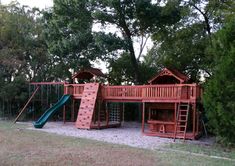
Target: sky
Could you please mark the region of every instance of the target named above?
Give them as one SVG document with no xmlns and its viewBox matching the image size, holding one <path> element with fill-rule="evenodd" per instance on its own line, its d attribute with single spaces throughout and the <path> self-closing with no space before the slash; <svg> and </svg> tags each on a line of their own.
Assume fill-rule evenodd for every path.
<svg viewBox="0 0 235 166">
<path fill-rule="evenodd" d="M 37 7 L 41 9 L 45 8 L 52 7 L 53 3 L 53 0 L 18 0 L 18 2 L 22 5 L 26 5 L 30 7 Z M 1 3 L 2 1 L 2 4 L 6 4 L 5 5 L 10 3 L 12 0 L 0 0 Z"/>
</svg>

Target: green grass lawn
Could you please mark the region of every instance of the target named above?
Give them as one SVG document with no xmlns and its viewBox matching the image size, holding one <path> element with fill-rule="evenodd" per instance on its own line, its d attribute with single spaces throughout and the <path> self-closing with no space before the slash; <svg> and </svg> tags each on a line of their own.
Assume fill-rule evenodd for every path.
<svg viewBox="0 0 235 166">
<path fill-rule="evenodd" d="M 180 165 L 178 166 L 187 165 L 211 165 L 215 166 L 228 165 L 235 165 L 235 161 L 232 161 L 224 159 L 216 159 L 208 156 L 208 151 L 216 149 L 216 147 L 211 147 L 211 149 L 204 151 L 203 149 L 191 151 L 190 145 L 178 144 L 169 145 L 166 149 L 173 149 L 181 151 L 205 154 L 205 156 L 198 156 L 193 154 L 161 150 L 149 150 L 120 145 L 110 144 L 101 142 L 78 138 L 61 136 L 38 131 L 27 130 L 25 125 L 20 125 L 18 124 L 14 125 L 10 122 L 4 122 L 0 121 L 0 166 L 11 165 L 25 165 L 23 166 L 32 165 L 61 165 L 65 166 L 70 165 L 88 165 L 109 166 L 113 165 L 132 166 L 164 165 Z M 226 154 L 220 153 L 216 153 L 216 155 L 220 155 L 232 158 L 234 157 L 234 151 L 230 150 Z M 192 149 L 197 149 L 195 144 Z"/>
</svg>

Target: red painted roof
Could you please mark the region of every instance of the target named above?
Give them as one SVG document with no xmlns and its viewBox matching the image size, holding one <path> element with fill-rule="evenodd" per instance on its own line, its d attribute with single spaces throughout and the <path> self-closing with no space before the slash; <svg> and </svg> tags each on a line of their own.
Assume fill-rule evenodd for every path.
<svg viewBox="0 0 235 166">
<path fill-rule="evenodd" d="M 151 83 L 160 77 L 164 75 L 168 75 L 168 76 L 170 75 L 174 77 L 180 81 L 180 83 L 183 83 L 188 81 L 189 79 L 190 78 L 186 75 L 182 73 L 175 69 L 165 68 L 161 71 L 161 72 L 154 76 L 153 78 L 148 81 L 148 83 Z"/>
<path fill-rule="evenodd" d="M 85 79 L 90 79 L 95 76 L 102 77 L 106 77 L 106 76 L 100 69 L 94 68 L 86 68 L 88 69 L 83 69 L 81 70 L 77 73 L 72 76 L 72 79 L 76 78 Z"/>
</svg>

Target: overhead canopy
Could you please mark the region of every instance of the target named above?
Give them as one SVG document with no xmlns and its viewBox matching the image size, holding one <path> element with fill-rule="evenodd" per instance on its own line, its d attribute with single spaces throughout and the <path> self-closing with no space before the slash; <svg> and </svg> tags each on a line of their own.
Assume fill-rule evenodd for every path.
<svg viewBox="0 0 235 166">
<path fill-rule="evenodd" d="M 153 84 L 177 84 L 181 83 L 179 84 L 186 83 L 189 79 L 189 77 L 175 69 L 164 68 L 161 72 L 156 75 L 150 80 L 149 79 L 148 83 Z"/>
<path fill-rule="evenodd" d="M 99 69 L 95 68 L 86 68 L 88 69 L 83 69 L 78 72 L 72 76 L 72 79 L 76 79 L 74 78 L 81 79 L 88 79 L 88 80 L 94 77 L 104 77 L 105 79 L 106 75 Z"/>
</svg>

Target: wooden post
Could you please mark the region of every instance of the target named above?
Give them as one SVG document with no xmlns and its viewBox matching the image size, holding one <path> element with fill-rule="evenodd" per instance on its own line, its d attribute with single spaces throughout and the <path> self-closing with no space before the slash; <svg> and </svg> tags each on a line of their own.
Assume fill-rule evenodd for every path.
<svg viewBox="0 0 235 166">
<path fill-rule="evenodd" d="M 99 100 L 98 114 L 98 127 L 100 130 L 100 113 L 101 105 L 101 101 Z"/>
<path fill-rule="evenodd" d="M 143 102 L 142 109 L 142 133 L 144 133 L 145 117 L 145 102 Z"/>
<path fill-rule="evenodd" d="M 106 125 L 108 128 L 109 122 L 109 114 L 108 107 L 108 103 L 106 101 L 105 105 L 106 117 Z"/>
<path fill-rule="evenodd" d="M 177 103 L 175 103 L 174 114 L 174 120 L 176 126 L 177 114 Z"/>
<path fill-rule="evenodd" d="M 148 110 L 148 120 L 151 120 L 151 107 L 149 107 Z"/>
<path fill-rule="evenodd" d="M 122 118 L 122 116 L 123 106 L 122 108 L 121 103 L 119 103 L 119 123 L 121 127 Z"/>
<path fill-rule="evenodd" d="M 75 99 L 72 99 L 72 104 L 71 117 L 71 122 L 74 122 L 75 116 L 74 118 L 75 108 Z"/>
<path fill-rule="evenodd" d="M 200 115 L 196 108 L 197 108 L 196 104 L 198 103 L 195 103 L 196 114 L 197 118 L 197 123 L 196 132 L 198 135 L 199 131 L 199 117 Z"/>
<path fill-rule="evenodd" d="M 196 123 L 196 112 L 195 103 L 192 104 L 193 114 L 193 139 L 195 139 L 195 129 L 196 125 L 195 127 Z"/>
<path fill-rule="evenodd" d="M 65 118 L 66 115 L 66 111 L 65 113 L 66 107 L 64 104 L 63 109 L 63 121 L 64 125 L 66 121 L 66 116 Z"/>
<path fill-rule="evenodd" d="M 125 103 L 123 103 L 122 118 L 122 125 L 124 125 L 125 116 L 124 112 L 125 114 Z"/>
</svg>

